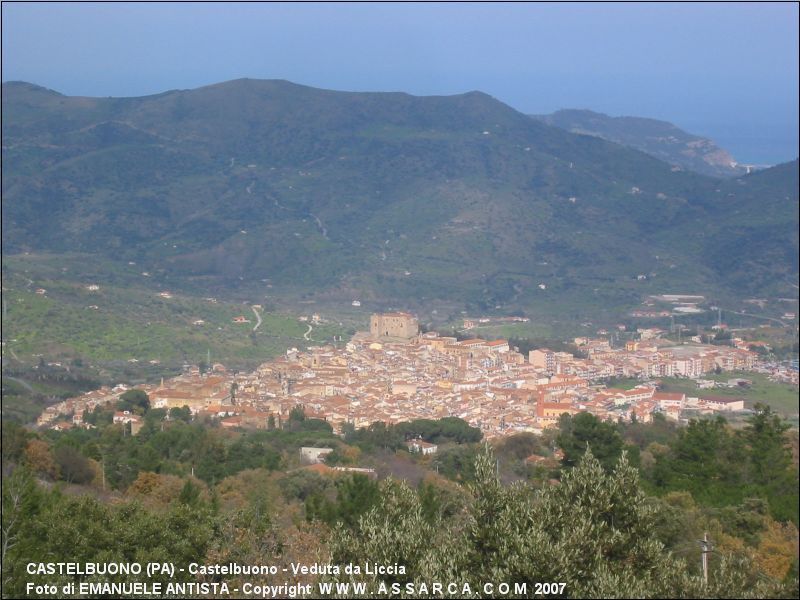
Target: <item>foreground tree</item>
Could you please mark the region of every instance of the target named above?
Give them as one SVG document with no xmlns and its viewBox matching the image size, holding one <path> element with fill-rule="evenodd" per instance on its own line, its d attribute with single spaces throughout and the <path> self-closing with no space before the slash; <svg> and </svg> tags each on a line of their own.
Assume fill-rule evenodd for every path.
<svg viewBox="0 0 800 600">
<path fill-rule="evenodd" d="M 470 487 L 471 501 L 465 513 L 448 520 L 426 518 L 419 495 L 404 484 L 389 480 L 382 485 L 380 502 L 360 519 L 356 529 L 337 528 L 331 541 L 332 563 L 397 563 L 407 566 L 405 575 L 340 576 L 340 580 L 365 581 L 374 592 L 380 584 L 450 581 L 467 583 L 472 597 L 485 596 L 483 585 L 487 582 L 526 583 L 528 596 L 535 593 L 536 582 L 564 582 L 563 597 L 761 597 L 792 596 L 792 592 L 759 573 L 752 564 L 723 556 L 714 562 L 708 584 L 689 570 L 685 562 L 674 557 L 655 537 L 657 509 L 639 488 L 638 473 L 623 454 L 613 471 L 608 472 L 589 450 L 560 483 L 537 491 L 519 483 L 506 488 L 497 481 L 494 456 L 488 446 L 477 459 L 475 484 Z M 454 597 L 468 596 L 460 586 Z"/>
</svg>

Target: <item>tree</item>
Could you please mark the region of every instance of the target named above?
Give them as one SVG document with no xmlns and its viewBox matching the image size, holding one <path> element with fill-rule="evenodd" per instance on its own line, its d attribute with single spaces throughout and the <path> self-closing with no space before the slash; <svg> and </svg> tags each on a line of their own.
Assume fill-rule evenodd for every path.
<svg viewBox="0 0 800 600">
<path fill-rule="evenodd" d="M 789 573 L 791 568 L 797 559 L 798 535 L 798 528 L 792 523 L 782 524 L 770 519 L 764 532 L 761 536 L 756 555 L 756 560 L 766 574 L 778 580 L 783 580 Z"/>
<path fill-rule="evenodd" d="M 374 585 L 381 581 L 390 585 L 395 582 L 402 583 L 415 580 L 426 572 L 426 565 L 433 567 L 434 551 L 432 541 L 437 538 L 435 525 L 429 523 L 425 518 L 419 496 L 403 482 L 399 482 L 391 478 L 381 483 L 380 501 L 358 521 L 358 528 L 354 530 L 339 526 L 335 531 L 331 544 L 331 562 L 341 564 L 364 564 L 364 560 L 381 564 L 403 564 L 408 572 L 407 576 L 391 575 L 380 577 L 374 575 L 357 577 Z"/>
<path fill-rule="evenodd" d="M 496 477 L 494 456 L 488 445 L 475 461 L 475 477 L 463 522 L 425 514 L 423 500 L 406 485 L 389 479 L 381 484 L 379 502 L 358 520 L 356 529 L 337 528 L 330 543 L 333 562 L 405 564 L 406 574 L 333 577 L 337 579 L 366 581 L 373 591 L 380 584 L 404 584 L 425 581 L 459 581 L 459 597 L 482 597 L 484 582 L 527 583 L 527 595 L 541 582 L 565 582 L 564 595 L 571 597 L 767 597 L 791 594 L 791 590 L 761 578 L 751 562 L 723 556 L 712 572 L 707 586 L 698 575 L 689 574 L 686 563 L 673 557 L 652 534 L 657 524 L 658 507 L 649 501 L 639 487 L 637 470 L 630 465 L 624 453 L 609 473 L 589 449 L 572 470 L 566 471 L 560 485 L 550 485 L 537 491 L 525 485 L 502 486 Z"/>
<path fill-rule="evenodd" d="M 27 444 L 24 455 L 24 461 L 31 471 L 51 479 L 55 479 L 58 474 L 58 468 L 50 449 L 49 445 L 44 441 L 37 439 L 31 439 Z"/>
<path fill-rule="evenodd" d="M 60 444 L 55 447 L 54 456 L 60 472 L 61 478 L 69 483 L 83 484 L 91 482 L 94 477 L 94 471 L 88 459 L 73 447 L 66 444 Z"/>
<path fill-rule="evenodd" d="M 192 416 L 191 411 L 187 405 L 182 407 L 174 407 L 169 410 L 169 418 L 173 420 L 179 420 L 187 423 L 191 422 Z"/>
<path fill-rule="evenodd" d="M 22 458 L 31 435 L 24 427 L 12 421 L 3 420 L 1 425 L 2 427 L 2 459 L 3 465 L 11 463 L 15 463 Z"/>
<path fill-rule="evenodd" d="M 774 517 L 779 520 L 790 520 L 798 524 L 798 485 L 797 470 L 791 468 L 791 455 L 785 435 L 789 428 L 788 424 L 768 406 L 760 403 L 755 405 L 755 411 L 742 433 L 747 447 L 748 465 L 747 478 L 759 486 L 768 500 Z"/>
<path fill-rule="evenodd" d="M 304 409 L 301 405 L 295 405 L 290 411 L 288 420 L 291 422 L 303 422 L 306 418 L 305 414 Z"/>
<path fill-rule="evenodd" d="M 336 482 L 336 500 L 332 501 L 318 494 L 310 495 L 306 503 L 306 512 L 309 519 L 319 519 L 331 525 L 340 523 L 347 527 L 352 528 L 357 524 L 359 517 L 375 505 L 379 497 L 379 485 L 364 475 L 356 473 L 350 476 L 339 478 Z"/>
<path fill-rule="evenodd" d="M 127 391 L 120 395 L 117 405 L 117 409 L 123 411 L 129 411 L 136 414 L 141 415 L 145 414 L 150 408 L 149 398 L 146 392 L 137 389 L 133 389 Z"/>
<path fill-rule="evenodd" d="M 26 583 L 46 583 L 62 585 L 73 578 L 66 575 L 29 575 L 24 564 L 39 557 L 67 557 L 78 563 L 101 562 L 171 562 L 184 564 L 206 555 L 213 534 L 213 521 L 205 507 L 191 508 L 176 503 L 165 512 L 149 512 L 136 502 L 109 506 L 87 495 L 74 497 L 50 492 L 31 510 L 24 513 L 17 544 L 9 550 L 3 562 L 3 577 L 9 571 L 9 579 L 4 582 L 4 597 L 25 597 Z M 192 580 L 194 576 L 177 570 L 173 577 L 166 574 L 153 574 L 151 580 L 160 582 Z M 136 574 L 113 576 L 100 576 L 94 581 L 137 582 Z"/>
<path fill-rule="evenodd" d="M 711 506 L 739 505 L 746 496 L 744 473 L 746 462 L 742 445 L 736 438 L 723 417 L 713 419 L 691 420 L 688 426 L 679 430 L 677 438 L 671 445 L 671 451 L 656 457 L 656 462 L 651 475 L 659 490 L 667 491 L 678 490 L 689 490 L 698 503 Z"/>
<path fill-rule="evenodd" d="M 231 404 L 236 404 L 236 399 L 235 395 L 238 390 L 238 383 L 234 381 L 234 382 L 231 383 L 230 388 L 230 394 Z"/>
<path fill-rule="evenodd" d="M 178 503 L 193 507 L 197 506 L 200 498 L 200 488 L 189 479 L 187 479 L 178 497 Z"/>
<path fill-rule="evenodd" d="M 607 471 L 611 471 L 622 454 L 624 443 L 614 425 L 601 421 L 590 413 L 583 412 L 572 417 L 566 414 L 562 416 L 559 424 L 560 434 L 557 439 L 557 443 L 564 453 L 563 464 L 569 467 L 575 467 L 589 447 L 592 453 Z"/>
<path fill-rule="evenodd" d="M 14 556 L 15 547 L 20 543 L 26 541 L 24 536 L 26 525 L 34 517 L 40 497 L 39 491 L 29 470 L 23 467 L 18 467 L 7 477 L 3 477 L 2 488 L 2 525 L 0 529 L 2 540 L 0 544 L 0 564 L 2 564 L 2 583 L 4 588 L 11 582 L 16 570 L 14 560 L 7 560 Z"/>
</svg>

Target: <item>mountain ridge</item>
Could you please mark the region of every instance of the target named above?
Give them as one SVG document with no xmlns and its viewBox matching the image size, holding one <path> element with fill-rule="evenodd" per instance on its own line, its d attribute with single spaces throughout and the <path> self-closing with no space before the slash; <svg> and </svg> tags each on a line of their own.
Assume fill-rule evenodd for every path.
<svg viewBox="0 0 800 600">
<path fill-rule="evenodd" d="M 4 249 L 10 252 L 96 252 L 120 261 L 137 261 L 178 278 L 201 279 L 221 288 L 263 288 L 262 279 L 296 294 L 361 295 L 417 304 L 445 298 L 472 307 L 528 307 L 599 286 L 619 303 L 635 303 L 639 293 L 628 281 L 641 273 L 657 273 L 663 286 L 683 286 L 735 293 L 739 284 L 706 259 L 712 229 L 702 223 L 724 208 L 729 194 L 749 207 L 756 201 L 747 182 L 756 181 L 764 194 L 773 194 L 769 172 L 760 179 L 720 180 L 674 168 L 644 153 L 595 137 L 576 135 L 530 118 L 482 92 L 430 97 L 394 92 L 343 92 L 323 90 L 279 80 L 242 79 L 137 98 L 80 98 L 48 94 L 22 85 L 4 84 Z M 781 228 L 798 220 L 789 207 L 775 204 L 762 227 L 781 232 L 768 246 L 797 248 L 796 236 Z M 777 186 L 791 196 L 797 194 L 784 181 Z M 790 275 L 797 270 L 791 262 L 779 267 Z M 537 290 L 540 283 L 550 290 L 545 300 Z"/>
<path fill-rule="evenodd" d="M 595 136 L 639 150 L 681 168 L 716 177 L 728 177 L 746 174 L 747 168 L 741 165 L 725 150 L 719 147 L 710 139 L 688 133 L 670 122 L 646 117 L 624 116 L 613 117 L 606 114 L 586 109 L 563 109 L 547 115 L 530 115 L 537 120 L 576 133 Z"/>
</svg>

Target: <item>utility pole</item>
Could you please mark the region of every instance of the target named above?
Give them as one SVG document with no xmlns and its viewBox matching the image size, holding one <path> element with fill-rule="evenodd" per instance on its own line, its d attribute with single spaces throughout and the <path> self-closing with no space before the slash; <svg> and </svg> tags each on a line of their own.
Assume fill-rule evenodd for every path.
<svg viewBox="0 0 800 600">
<path fill-rule="evenodd" d="M 708 584 L 708 554 L 712 552 L 710 548 L 710 543 L 708 539 L 708 533 L 704 531 L 704 537 L 702 540 L 698 540 L 702 547 L 701 554 L 702 567 L 704 584 Z"/>
</svg>

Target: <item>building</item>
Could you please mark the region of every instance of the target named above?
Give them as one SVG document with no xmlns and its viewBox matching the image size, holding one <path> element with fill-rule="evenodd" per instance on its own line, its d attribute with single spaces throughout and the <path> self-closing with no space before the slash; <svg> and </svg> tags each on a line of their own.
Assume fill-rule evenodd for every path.
<svg viewBox="0 0 800 600">
<path fill-rule="evenodd" d="M 677 393 L 657 392 L 652 395 L 652 399 L 657 402 L 660 409 L 666 411 L 672 409 L 682 410 L 686 403 L 686 395 L 683 393 Z"/>
<path fill-rule="evenodd" d="M 143 426 L 143 421 L 141 417 L 133 414 L 129 411 L 116 411 L 113 416 L 113 423 L 126 425 L 130 423 L 131 434 L 136 435 Z"/>
<path fill-rule="evenodd" d="M 305 447 L 301 447 L 300 451 L 301 459 L 305 462 L 313 464 L 322 463 L 327 455 L 334 451 L 330 448 Z"/>
<path fill-rule="evenodd" d="M 706 396 L 700 400 L 701 402 L 711 409 L 719 411 L 740 411 L 744 410 L 744 399 L 732 397 L 714 396 Z"/>
<path fill-rule="evenodd" d="M 555 372 L 555 361 L 556 357 L 554 352 L 547 348 L 542 348 L 529 351 L 529 363 L 535 367 L 541 369 L 551 372 Z"/>
<path fill-rule="evenodd" d="M 420 453 L 424 455 L 428 455 L 436 453 L 438 449 L 438 445 L 419 439 L 415 439 L 405 442 L 409 452 Z"/>
<path fill-rule="evenodd" d="M 395 312 L 391 313 L 377 313 L 372 315 L 370 319 L 370 335 L 374 338 L 397 338 L 407 340 L 414 338 L 419 334 L 419 324 L 417 318 L 408 313 L 402 312 Z"/>
</svg>

